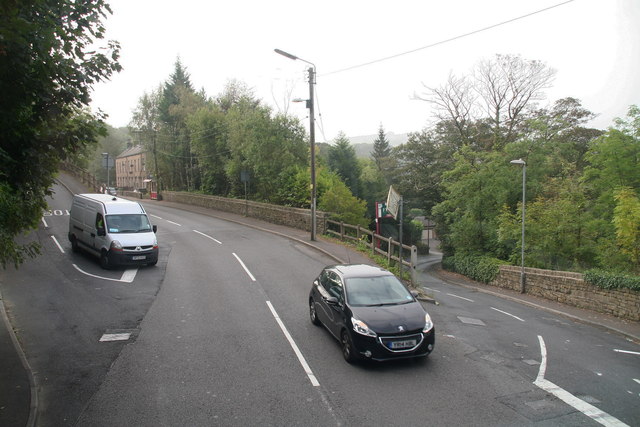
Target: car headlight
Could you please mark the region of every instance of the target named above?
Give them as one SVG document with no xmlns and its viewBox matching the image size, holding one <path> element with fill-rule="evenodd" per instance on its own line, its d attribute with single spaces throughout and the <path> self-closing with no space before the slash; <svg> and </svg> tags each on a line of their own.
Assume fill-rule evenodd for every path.
<svg viewBox="0 0 640 427">
<path fill-rule="evenodd" d="M 113 240 L 110 245 L 110 248 L 113 250 L 119 251 L 123 250 L 123 247 L 119 241 L 115 240 Z"/>
<path fill-rule="evenodd" d="M 425 313 L 425 324 L 422 332 L 426 333 L 430 331 L 433 327 L 433 323 L 429 315 L 430 314 Z"/>
<path fill-rule="evenodd" d="M 357 319 L 353 317 L 351 319 L 354 331 L 362 335 L 373 337 L 376 337 L 377 335 L 375 332 L 370 329 L 366 323 Z"/>
</svg>

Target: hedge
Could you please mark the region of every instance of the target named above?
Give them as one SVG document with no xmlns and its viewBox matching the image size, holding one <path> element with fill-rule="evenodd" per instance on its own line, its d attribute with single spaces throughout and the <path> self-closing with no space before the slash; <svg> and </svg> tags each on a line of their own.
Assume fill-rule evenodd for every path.
<svg viewBox="0 0 640 427">
<path fill-rule="evenodd" d="M 640 291 L 640 276 L 635 276 L 595 269 L 584 272 L 584 279 L 586 282 L 605 289 L 618 289 L 625 288 Z"/>
<path fill-rule="evenodd" d="M 452 256 L 443 257 L 442 266 L 445 270 L 453 271 L 459 273 L 479 282 L 488 283 L 494 280 L 498 276 L 500 269 L 500 265 L 505 264 L 505 261 L 490 257 L 470 255 L 456 255 Z"/>
</svg>

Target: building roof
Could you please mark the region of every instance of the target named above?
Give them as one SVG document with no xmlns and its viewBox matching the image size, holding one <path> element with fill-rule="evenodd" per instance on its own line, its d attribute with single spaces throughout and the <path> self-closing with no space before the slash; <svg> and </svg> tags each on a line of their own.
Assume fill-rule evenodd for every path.
<svg viewBox="0 0 640 427">
<path fill-rule="evenodd" d="M 142 153 L 146 152 L 146 150 L 144 146 L 140 145 L 136 145 L 126 149 L 120 154 L 115 158 L 117 158 L 130 157 L 128 156 L 138 155 Z"/>
</svg>

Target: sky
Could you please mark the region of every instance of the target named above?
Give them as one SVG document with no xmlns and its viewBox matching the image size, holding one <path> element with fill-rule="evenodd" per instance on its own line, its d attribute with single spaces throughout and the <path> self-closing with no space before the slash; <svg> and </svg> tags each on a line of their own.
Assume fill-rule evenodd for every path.
<svg viewBox="0 0 640 427">
<path fill-rule="evenodd" d="M 575 97 L 598 117 L 589 125 L 606 130 L 615 117 L 624 117 L 630 105 L 640 103 L 640 0 L 485 0 L 398 0 L 393 2 L 373 0 L 325 0 L 314 2 L 295 0 L 228 0 L 222 1 L 110 0 L 113 14 L 106 19 L 106 39 L 120 41 L 123 71 L 94 86 L 91 108 L 108 113 L 107 123 L 115 127 L 127 126 L 141 96 L 154 90 L 168 79 L 178 58 L 187 69 L 194 87 L 212 97 L 221 93 L 229 80 L 238 80 L 250 87 L 256 96 L 275 111 L 298 116 L 308 128 L 308 111 L 303 103 L 292 103 L 292 99 L 309 97 L 306 62 L 292 60 L 273 52 L 278 48 L 316 65 L 316 141 L 332 141 L 340 131 L 351 137 L 376 134 L 381 124 L 386 132 L 397 134 L 420 131 L 435 124 L 434 112 L 430 104 L 414 98 L 426 92 L 424 88 L 444 85 L 450 74 L 465 75 L 480 61 L 502 54 L 516 54 L 527 60 L 540 60 L 558 72 L 540 107 L 565 97 Z M 463 37 L 458 37 L 547 8 L 551 9 Z M 364 66 L 342 70 L 410 51 L 414 52 Z"/>
</svg>

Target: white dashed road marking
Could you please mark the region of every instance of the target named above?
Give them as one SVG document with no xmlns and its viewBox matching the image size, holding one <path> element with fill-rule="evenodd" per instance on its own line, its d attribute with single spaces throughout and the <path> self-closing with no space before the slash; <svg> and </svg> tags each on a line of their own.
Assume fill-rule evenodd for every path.
<svg viewBox="0 0 640 427">
<path fill-rule="evenodd" d="M 181 224 L 168 220 L 167 221 L 167 222 L 173 224 L 177 226 L 181 226 Z"/>
<path fill-rule="evenodd" d="M 491 309 L 506 315 L 514 318 L 522 322 L 524 322 L 524 320 L 523 319 L 519 317 L 504 311 L 498 309 L 493 307 L 490 307 Z"/>
<path fill-rule="evenodd" d="M 449 293 L 446 294 L 446 295 L 457 298 L 470 302 L 474 302 L 475 301 L 464 297 Z"/>
<path fill-rule="evenodd" d="M 55 236 L 52 235 L 51 238 L 52 238 L 54 242 L 62 253 L 65 253 L 64 249 L 61 246 L 55 237 Z"/>
<path fill-rule="evenodd" d="M 636 355 L 640 355 L 640 352 L 629 351 L 625 350 L 614 349 L 614 351 L 620 353 Z"/>
<path fill-rule="evenodd" d="M 212 240 L 221 245 L 222 245 L 222 242 L 208 235 L 197 230 L 193 230 L 194 232 Z"/>
<path fill-rule="evenodd" d="M 251 280 L 255 282 L 256 280 L 244 263 L 238 256 L 236 253 L 233 253 L 233 255 L 238 261 L 248 275 L 251 279 Z"/>
<path fill-rule="evenodd" d="M 271 301 L 265 301 L 271 311 L 274 317 L 295 353 L 299 361 L 306 373 L 309 379 L 314 387 L 318 387 L 320 385 L 317 379 L 313 373 L 301 352 L 293 339 L 286 328 L 284 324 L 279 317 L 276 311 L 270 302 Z"/>
</svg>

